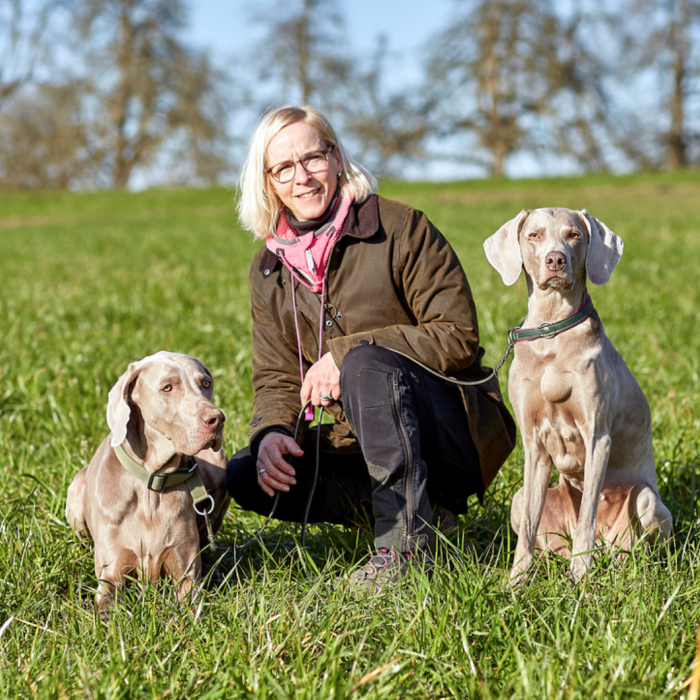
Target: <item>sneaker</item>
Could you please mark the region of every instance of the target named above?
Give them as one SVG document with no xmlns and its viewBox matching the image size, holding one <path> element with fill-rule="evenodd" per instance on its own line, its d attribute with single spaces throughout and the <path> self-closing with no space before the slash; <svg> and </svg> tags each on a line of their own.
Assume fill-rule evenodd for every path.
<svg viewBox="0 0 700 700">
<path fill-rule="evenodd" d="M 356 568 L 349 576 L 349 584 L 356 589 L 362 589 L 368 592 L 377 593 L 386 585 L 394 584 L 403 578 L 406 574 L 406 564 L 410 559 L 412 555 L 401 555 L 392 550 L 381 547 L 369 562 Z"/>
</svg>

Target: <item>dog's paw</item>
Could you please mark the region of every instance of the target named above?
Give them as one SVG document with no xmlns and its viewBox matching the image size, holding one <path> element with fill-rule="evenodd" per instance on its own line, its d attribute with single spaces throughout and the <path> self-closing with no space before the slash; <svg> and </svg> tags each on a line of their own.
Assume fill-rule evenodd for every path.
<svg viewBox="0 0 700 700">
<path fill-rule="evenodd" d="M 571 565 L 567 573 L 567 578 L 571 585 L 575 586 L 581 583 L 590 569 L 592 564 L 592 554 L 589 553 L 584 554 L 572 557 Z"/>
<path fill-rule="evenodd" d="M 508 580 L 505 586 L 505 589 L 511 591 L 521 591 L 526 588 L 533 576 L 532 564 L 526 566 L 516 565 L 511 569 Z"/>
</svg>

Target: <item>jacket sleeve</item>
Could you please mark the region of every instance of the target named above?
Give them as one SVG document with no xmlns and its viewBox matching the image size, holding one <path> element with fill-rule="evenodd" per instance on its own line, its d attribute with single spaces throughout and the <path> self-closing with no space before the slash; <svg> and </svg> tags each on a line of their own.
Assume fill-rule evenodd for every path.
<svg viewBox="0 0 700 700">
<path fill-rule="evenodd" d="M 251 445 L 257 445 L 259 441 L 255 438 L 261 431 L 268 432 L 271 426 L 288 435 L 294 435 L 298 415 L 301 408 L 299 361 L 297 350 L 276 324 L 271 308 L 275 306 L 265 299 L 259 287 L 261 282 L 256 279 L 255 263 L 251 268 L 250 274 L 253 358 L 252 359 L 253 415 L 250 426 Z M 266 284 L 274 283 L 271 279 Z"/>
<path fill-rule="evenodd" d="M 344 356 L 353 348 L 364 343 L 376 344 L 398 352 L 445 374 L 453 374 L 469 367 L 477 357 L 479 346 L 477 316 L 468 282 L 459 260 L 444 236 L 433 226 L 422 212 L 407 207 L 406 214 L 396 231 L 386 233 L 395 237 L 392 265 L 395 285 L 415 323 L 390 325 L 374 330 L 351 334 L 329 341 L 329 347 L 337 366 L 341 367 Z"/>
</svg>

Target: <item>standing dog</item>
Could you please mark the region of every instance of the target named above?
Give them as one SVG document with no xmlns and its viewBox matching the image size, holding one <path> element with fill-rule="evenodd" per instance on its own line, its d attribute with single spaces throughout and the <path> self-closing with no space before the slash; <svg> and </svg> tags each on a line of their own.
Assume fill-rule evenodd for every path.
<svg viewBox="0 0 700 700">
<path fill-rule="evenodd" d="M 198 360 L 183 354 L 160 352 L 130 365 L 108 394 L 107 421 L 111 433 L 101 444 L 91 462 L 76 475 L 68 490 L 66 516 L 79 537 L 91 536 L 95 546 L 95 571 L 98 582 L 97 604 L 100 612 L 111 605 L 115 591 L 129 574 L 138 573 L 153 581 L 166 575 L 177 582 L 179 600 L 186 596 L 201 573 L 200 550 L 207 542 L 205 520 L 195 512 L 188 482 L 194 470 L 185 466 L 183 456 L 195 456 L 201 479 L 211 500 L 205 498 L 199 509 L 201 513 L 208 511 L 213 532 L 219 529 L 230 499 L 225 486 L 226 456 L 222 449 L 224 414 L 212 403 L 213 381 L 210 371 Z"/>
<path fill-rule="evenodd" d="M 518 538 L 510 581 L 517 581 L 531 566 L 535 546 L 571 556 L 570 576 L 577 583 L 590 567 L 596 541 L 613 542 L 627 548 L 645 531 L 654 531 L 665 539 L 671 534 L 672 516 L 659 497 L 652 444 L 650 407 L 638 383 L 605 334 L 602 323 L 589 298 L 586 283 L 605 284 L 622 255 L 622 241 L 600 221 L 584 211 L 555 208 L 523 211 L 484 242 L 485 254 L 506 285 L 513 285 L 524 268 L 529 296 L 528 313 L 520 331 L 515 331 L 515 350 L 509 378 L 509 394 L 522 435 L 525 458 L 524 484 L 512 501 L 511 522 Z M 560 472 L 559 484 L 548 489 L 552 465 Z"/>
</svg>

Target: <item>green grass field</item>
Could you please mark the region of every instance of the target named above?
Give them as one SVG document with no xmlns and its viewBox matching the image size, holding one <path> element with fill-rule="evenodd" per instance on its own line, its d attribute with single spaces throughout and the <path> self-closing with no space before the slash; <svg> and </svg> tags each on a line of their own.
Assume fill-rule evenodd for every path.
<svg viewBox="0 0 700 700">
<path fill-rule="evenodd" d="M 105 411 L 108 391 L 129 362 L 164 348 L 198 356 L 214 371 L 216 402 L 227 414 L 225 447 L 229 455 L 246 444 L 251 402 L 247 267 L 256 247 L 236 223 L 230 190 L 160 190 L 140 193 L 0 193 L 0 627 L 0 696 L 11 698 L 584 698 L 686 698 L 700 616 L 699 544 L 696 506 L 700 435 L 699 340 L 700 172 L 679 175 L 443 184 L 382 184 L 381 193 L 423 209 L 452 242 L 465 266 L 478 307 L 483 344 L 492 365 L 505 349 L 507 329 L 523 319 L 527 301 L 524 279 L 507 289 L 485 259 L 481 242 L 521 209 L 555 205 L 589 209 L 625 240 L 625 255 L 607 286 L 590 290 L 609 335 L 638 379 L 651 404 L 659 487 L 675 519 L 675 538 L 661 554 L 638 548 L 622 560 L 602 551 L 588 579 L 574 590 L 565 582 L 566 563 L 553 557 L 543 561 L 532 584 L 519 595 L 504 588 L 515 542 L 507 520 L 510 501 L 522 478 L 522 448 L 516 448 L 480 506 L 461 518 L 458 543 L 441 542 L 433 578 L 360 599 L 327 585 L 366 554 L 370 533 L 311 526 L 306 551 L 298 549 L 298 527 L 273 524 L 264 534 L 265 545 L 221 560 L 224 585 L 203 591 L 191 608 L 177 606 L 171 586 L 130 590 L 107 624 L 95 615 L 93 551 L 76 540 L 63 519 L 67 485 L 106 434 Z M 220 537 L 225 540 L 249 536 L 262 521 L 233 507 Z M 501 387 L 507 387 L 507 364 L 501 372 Z"/>
</svg>

